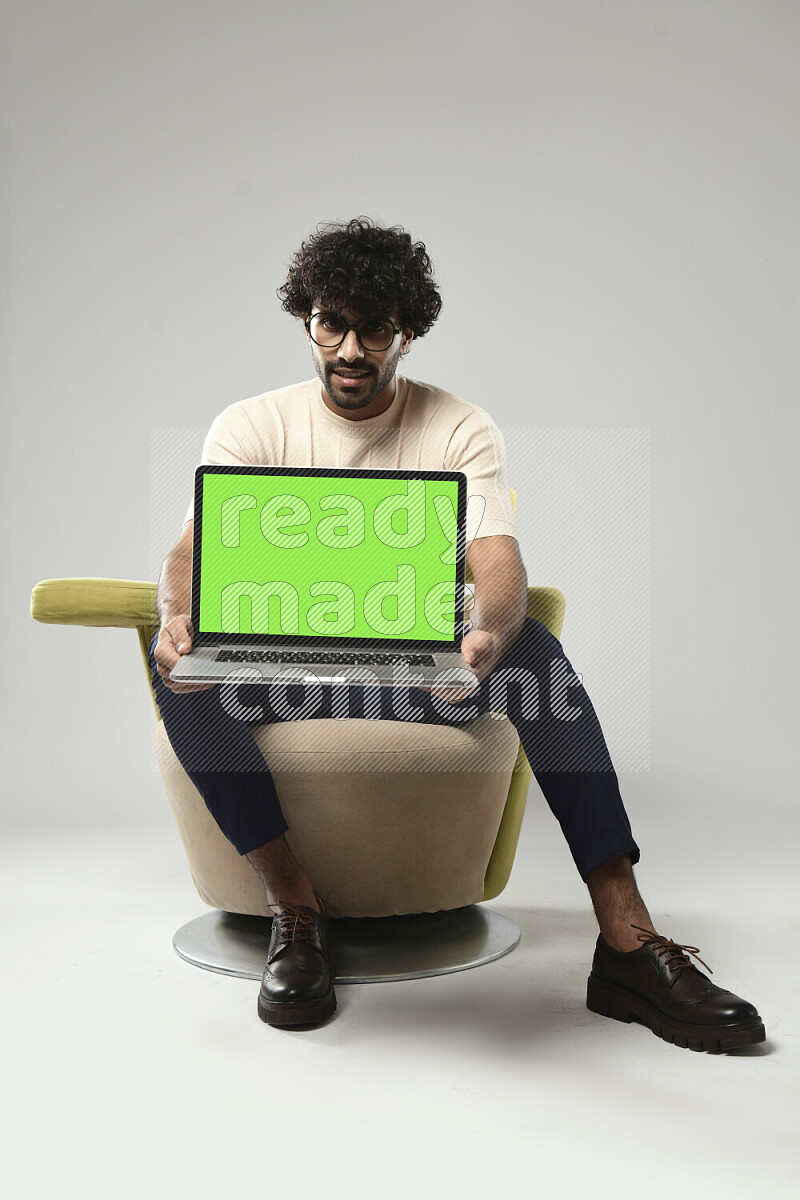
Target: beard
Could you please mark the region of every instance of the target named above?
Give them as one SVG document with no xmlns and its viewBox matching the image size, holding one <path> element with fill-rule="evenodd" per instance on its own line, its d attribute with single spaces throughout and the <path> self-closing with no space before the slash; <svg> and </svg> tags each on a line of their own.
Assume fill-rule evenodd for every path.
<svg viewBox="0 0 800 1200">
<path fill-rule="evenodd" d="M 375 398 L 391 381 L 396 371 L 401 354 L 400 349 L 385 362 L 380 370 L 367 366 L 356 366 L 335 360 L 331 362 L 324 362 L 314 346 L 313 357 L 317 373 L 329 397 L 338 407 L 351 411 L 367 407 Z M 370 372 L 368 376 L 357 392 L 342 387 L 334 375 L 337 368 Z"/>
</svg>

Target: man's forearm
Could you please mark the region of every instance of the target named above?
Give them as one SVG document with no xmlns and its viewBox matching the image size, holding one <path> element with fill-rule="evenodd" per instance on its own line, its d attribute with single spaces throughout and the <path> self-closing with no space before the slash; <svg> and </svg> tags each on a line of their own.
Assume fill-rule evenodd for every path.
<svg viewBox="0 0 800 1200">
<path fill-rule="evenodd" d="M 500 649 L 498 657 L 502 656 L 520 634 L 527 614 L 528 599 L 527 586 L 527 575 L 524 569 L 512 568 L 497 572 L 490 585 L 484 584 L 481 590 L 476 584 L 475 595 L 475 604 L 471 614 L 472 628 L 481 629 L 491 633 L 498 641 Z"/>
<path fill-rule="evenodd" d="M 163 625 L 175 615 L 190 613 L 191 597 L 191 551 L 187 552 L 176 548 L 165 559 L 158 586 L 156 604 L 160 622 Z"/>
</svg>

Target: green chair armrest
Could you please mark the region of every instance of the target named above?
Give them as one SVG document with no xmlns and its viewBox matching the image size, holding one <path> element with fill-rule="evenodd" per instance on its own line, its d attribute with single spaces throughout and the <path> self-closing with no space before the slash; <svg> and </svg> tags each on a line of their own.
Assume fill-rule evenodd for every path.
<svg viewBox="0 0 800 1200">
<path fill-rule="evenodd" d="M 152 688 L 148 658 L 149 644 L 159 624 L 156 606 L 157 584 L 153 582 L 102 578 L 67 578 L 43 580 L 34 586 L 31 596 L 31 615 L 38 622 L 96 627 L 136 628 L 141 656 L 156 717 L 160 721 L 160 714 Z"/>
<path fill-rule="evenodd" d="M 537 619 L 558 639 L 561 635 L 565 611 L 565 599 L 563 594 L 559 589 L 548 587 L 533 587 L 529 586 L 527 616 Z"/>
<path fill-rule="evenodd" d="M 31 615 L 38 622 L 98 627 L 145 628 L 155 629 L 158 625 L 156 606 L 157 584 L 151 582 L 100 578 L 67 578 L 42 580 L 33 588 L 31 598 Z"/>
</svg>

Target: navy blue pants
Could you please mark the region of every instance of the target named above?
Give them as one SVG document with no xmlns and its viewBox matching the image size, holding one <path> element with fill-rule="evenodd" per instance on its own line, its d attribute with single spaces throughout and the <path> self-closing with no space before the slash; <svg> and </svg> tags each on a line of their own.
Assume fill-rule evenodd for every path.
<svg viewBox="0 0 800 1200">
<path fill-rule="evenodd" d="M 489 712 L 504 712 L 515 726 L 539 787 L 562 829 L 583 882 L 596 867 L 626 852 L 635 864 L 641 853 L 634 840 L 602 731 L 586 691 L 566 659 L 560 642 L 540 621 L 527 616 L 520 634 L 477 690 L 459 702 L 447 702 L 411 685 L 404 689 L 313 683 L 226 683 L 198 692 L 173 694 L 160 677 L 154 660 L 155 634 L 149 652 L 152 681 L 164 726 L 177 758 L 197 788 L 220 829 L 240 854 L 246 854 L 288 830 L 269 768 L 251 733 L 253 725 L 286 720 L 333 718 L 350 715 L 372 719 L 418 721 L 431 724 L 459 724 Z"/>
</svg>

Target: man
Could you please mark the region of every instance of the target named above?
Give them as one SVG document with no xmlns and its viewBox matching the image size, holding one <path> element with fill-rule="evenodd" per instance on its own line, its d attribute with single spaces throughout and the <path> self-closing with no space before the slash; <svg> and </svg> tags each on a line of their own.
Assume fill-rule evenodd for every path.
<svg viewBox="0 0 800 1200">
<path fill-rule="evenodd" d="M 488 413 L 443 391 L 396 374 L 400 361 L 435 322 L 442 305 L 425 247 L 399 228 L 385 229 L 361 219 L 320 229 L 298 250 L 279 295 L 285 310 L 302 321 L 318 379 L 230 405 L 213 423 L 204 446 L 203 461 L 211 464 L 400 467 L 465 471 L 469 496 L 481 499 L 481 524 L 469 526 L 467 558 L 475 583 L 475 610 L 461 651 L 481 684 L 475 693 L 440 687 L 413 689 L 426 722 L 469 720 L 487 710 L 493 677 L 506 670 L 550 688 L 549 703 L 533 706 L 524 686 L 507 694 L 507 715 L 517 728 L 535 777 L 560 824 L 593 903 L 599 926 L 587 999 L 590 1009 L 621 1021 L 641 1021 L 666 1040 L 697 1049 L 724 1049 L 765 1040 L 762 1021 L 752 1004 L 713 984 L 688 958 L 698 950 L 657 934 L 632 872 L 639 857 L 603 736 L 592 705 L 557 641 L 541 623 L 527 616 L 527 578 L 514 531 L 502 437 Z M 169 677 L 174 664 L 191 648 L 190 598 L 192 506 L 181 539 L 164 564 L 158 592 L 159 630 L 149 651 L 154 687 L 170 742 L 223 832 L 259 873 L 275 917 L 257 1008 L 262 1019 L 276 1026 L 319 1023 L 335 1009 L 331 937 L 324 902 L 285 842 L 286 825 L 268 768 L 248 728 L 221 703 L 218 684 L 180 684 Z M 381 695 L 382 719 L 420 719 L 392 709 L 390 695 Z M 570 680 L 570 706 L 554 695 L 556 677 Z M 265 707 L 268 702 L 266 685 L 241 685 Z"/>
</svg>

